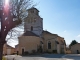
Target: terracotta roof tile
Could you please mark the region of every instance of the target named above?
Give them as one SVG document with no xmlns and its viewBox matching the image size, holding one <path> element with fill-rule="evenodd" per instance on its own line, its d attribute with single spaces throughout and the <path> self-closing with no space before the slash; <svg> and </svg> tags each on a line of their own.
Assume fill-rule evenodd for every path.
<svg viewBox="0 0 80 60">
<path fill-rule="evenodd" d="M 24 36 L 35 36 L 40 37 L 34 33 L 30 31 L 26 31 L 23 35 Z"/>
<path fill-rule="evenodd" d="M 58 36 L 57 34 L 54 34 L 48 31 L 43 30 L 42 34 L 43 33 L 47 33 Z"/>
</svg>

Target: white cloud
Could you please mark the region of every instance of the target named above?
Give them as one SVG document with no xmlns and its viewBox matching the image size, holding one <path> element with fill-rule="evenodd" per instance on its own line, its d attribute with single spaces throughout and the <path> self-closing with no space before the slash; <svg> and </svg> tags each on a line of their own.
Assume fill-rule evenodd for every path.
<svg viewBox="0 0 80 60">
<path fill-rule="evenodd" d="M 67 30 L 63 31 L 64 33 L 68 31 L 65 31 Z"/>
<path fill-rule="evenodd" d="M 76 37 L 80 38 L 80 34 Z"/>
</svg>

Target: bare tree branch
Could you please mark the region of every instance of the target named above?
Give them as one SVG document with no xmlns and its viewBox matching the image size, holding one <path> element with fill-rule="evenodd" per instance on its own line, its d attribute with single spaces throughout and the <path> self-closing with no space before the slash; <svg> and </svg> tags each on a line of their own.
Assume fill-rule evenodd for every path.
<svg viewBox="0 0 80 60">
<path fill-rule="evenodd" d="M 36 4 L 32 4 L 34 3 L 33 0 L 11 0 L 10 4 L 12 7 L 11 8 L 13 12 L 14 15 L 16 15 L 17 20 L 16 21 L 14 21 L 16 25 L 15 28 L 13 28 L 12 30 L 10 30 L 10 32 L 8 34 L 6 39 L 8 42 L 10 39 L 17 39 L 18 36 L 20 36 L 21 33 L 23 33 L 23 30 L 22 29 L 24 29 L 23 25 L 24 25 L 24 22 L 23 21 L 24 21 L 24 18 L 26 18 L 28 14 L 27 11 L 30 8 L 34 7 L 34 6 L 36 6 Z M 21 30 L 21 31 L 20 31 Z"/>
</svg>

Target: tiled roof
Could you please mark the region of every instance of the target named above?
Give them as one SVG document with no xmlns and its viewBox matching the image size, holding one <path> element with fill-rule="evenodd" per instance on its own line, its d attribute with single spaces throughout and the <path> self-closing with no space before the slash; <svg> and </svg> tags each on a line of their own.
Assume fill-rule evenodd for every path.
<svg viewBox="0 0 80 60">
<path fill-rule="evenodd" d="M 35 36 L 40 37 L 34 33 L 30 31 L 26 31 L 23 35 L 24 36 Z"/>
<path fill-rule="evenodd" d="M 43 33 L 47 33 L 52 34 L 58 36 L 57 34 L 54 34 L 48 31 L 43 30 L 42 34 Z"/>
<path fill-rule="evenodd" d="M 80 43 L 78 43 L 71 46 L 80 45 Z"/>
</svg>

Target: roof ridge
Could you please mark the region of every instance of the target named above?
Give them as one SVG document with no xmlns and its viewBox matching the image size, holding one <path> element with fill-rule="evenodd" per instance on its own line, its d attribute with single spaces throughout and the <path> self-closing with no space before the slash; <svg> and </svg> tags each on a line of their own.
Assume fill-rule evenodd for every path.
<svg viewBox="0 0 80 60">
<path fill-rule="evenodd" d="M 27 32 L 23 33 L 23 36 L 35 36 L 40 37 L 38 35 L 31 31 L 25 31 Z"/>
</svg>

